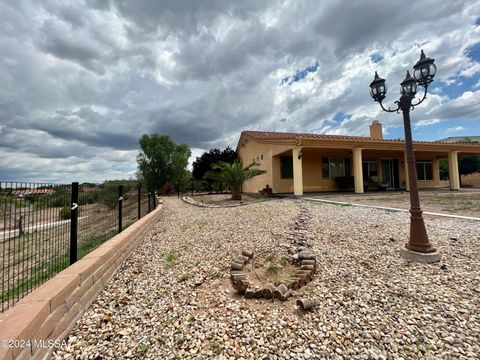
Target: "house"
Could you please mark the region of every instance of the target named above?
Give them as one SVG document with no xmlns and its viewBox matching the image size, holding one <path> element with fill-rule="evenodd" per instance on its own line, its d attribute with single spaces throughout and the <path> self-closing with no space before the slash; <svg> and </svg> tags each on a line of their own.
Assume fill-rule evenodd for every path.
<svg viewBox="0 0 480 360">
<path fill-rule="evenodd" d="M 19 199 L 28 197 L 29 196 L 43 196 L 50 195 L 54 194 L 55 190 L 50 188 L 34 188 L 32 189 L 28 188 L 26 189 L 18 189 L 11 192 L 11 193 L 14 197 Z"/>
<path fill-rule="evenodd" d="M 401 140 L 389 140 L 383 138 L 382 126 L 376 119 L 371 124 L 369 137 L 355 136 L 253 131 L 242 131 L 236 150 L 244 165 L 255 161 L 267 172 L 252 179 L 244 184 L 243 192 L 257 192 L 269 185 L 275 193 L 293 193 L 299 196 L 306 192 L 336 191 L 346 189 L 354 189 L 356 193 L 362 193 L 366 190 L 382 188 L 409 190 L 407 166 L 405 152 L 405 142 Z M 460 186 L 458 166 L 458 156 L 480 154 L 480 143 L 470 142 L 414 141 L 414 147 L 419 188 L 431 188 L 448 187 L 452 190 L 458 190 Z M 448 158 L 449 168 L 449 182 L 440 181 L 439 159 Z"/>
</svg>

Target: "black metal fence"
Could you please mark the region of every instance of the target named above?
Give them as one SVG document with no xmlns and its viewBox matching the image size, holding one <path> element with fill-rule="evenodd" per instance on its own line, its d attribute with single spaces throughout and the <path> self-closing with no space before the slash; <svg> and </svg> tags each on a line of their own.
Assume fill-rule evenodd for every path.
<svg viewBox="0 0 480 360">
<path fill-rule="evenodd" d="M 178 198 L 182 195 L 188 195 L 192 196 L 196 195 L 215 194 L 221 194 L 228 193 L 229 189 L 224 185 L 220 183 L 210 183 L 205 180 L 198 180 L 192 179 L 187 181 L 172 183 L 171 193 L 164 191 L 162 192 L 166 195 L 176 194 Z"/>
<path fill-rule="evenodd" d="M 99 185 L 74 183 L 70 184 L 58 184 L 15 182 L 0 182 L 0 268 L 1 274 L 0 293 L 1 313 L 11 307 L 21 298 L 53 276 L 91 251 L 145 215 L 156 207 L 155 193 L 130 182 L 121 184 L 116 183 Z"/>
</svg>

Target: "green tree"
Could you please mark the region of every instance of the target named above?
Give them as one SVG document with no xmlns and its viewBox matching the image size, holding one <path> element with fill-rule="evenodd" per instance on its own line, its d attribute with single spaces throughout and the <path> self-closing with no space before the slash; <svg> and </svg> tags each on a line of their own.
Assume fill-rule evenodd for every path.
<svg viewBox="0 0 480 360">
<path fill-rule="evenodd" d="M 439 162 L 440 174 L 440 178 L 441 180 L 445 180 L 448 179 L 449 175 L 449 172 L 448 159 L 440 159 Z"/>
<path fill-rule="evenodd" d="M 468 155 L 470 156 L 465 156 L 460 158 L 459 161 L 459 169 L 460 175 L 466 175 L 477 172 L 480 172 L 480 156 L 478 155 Z"/>
<path fill-rule="evenodd" d="M 470 155 L 468 156 L 459 157 L 458 162 L 459 171 L 459 175 L 466 175 L 477 172 L 480 172 L 480 155 Z M 440 163 L 440 178 L 443 180 L 449 178 L 449 172 L 448 159 L 441 159 L 439 165 Z"/>
<path fill-rule="evenodd" d="M 138 169 L 141 177 L 148 187 L 158 190 L 168 181 L 175 184 L 183 180 L 186 176 L 186 170 L 191 151 L 188 145 L 184 144 L 175 144 L 168 135 L 154 134 L 148 135 L 143 135 L 139 141 L 141 150 L 137 157 Z"/>
<path fill-rule="evenodd" d="M 254 177 L 265 173 L 266 171 L 258 169 L 259 164 L 253 163 L 244 168 L 242 161 L 237 159 L 232 163 L 220 162 L 212 165 L 212 171 L 206 173 L 205 177 L 216 181 L 220 181 L 231 189 L 232 195 L 232 200 L 242 200 L 241 190 L 242 184 L 246 181 Z"/>
<path fill-rule="evenodd" d="M 207 152 L 204 152 L 201 156 L 196 158 L 192 165 L 192 176 L 197 180 L 202 180 L 207 172 L 211 170 L 211 165 L 216 163 L 221 162 L 231 163 L 238 158 L 237 154 L 232 148 L 228 147 L 223 150 L 217 149 L 218 148 L 211 149 Z"/>
</svg>

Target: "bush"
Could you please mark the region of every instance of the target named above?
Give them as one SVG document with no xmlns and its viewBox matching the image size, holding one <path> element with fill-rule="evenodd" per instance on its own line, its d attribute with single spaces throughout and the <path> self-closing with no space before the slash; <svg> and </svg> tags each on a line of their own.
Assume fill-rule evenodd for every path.
<svg viewBox="0 0 480 360">
<path fill-rule="evenodd" d="M 171 182 L 167 181 L 163 186 L 163 190 L 166 195 L 169 195 L 174 193 L 175 191 L 174 185 Z"/>
<path fill-rule="evenodd" d="M 68 205 L 61 208 L 59 214 L 60 219 L 65 220 L 70 219 L 71 209 Z"/>
<path fill-rule="evenodd" d="M 77 205 L 84 205 L 96 203 L 98 199 L 99 195 L 99 191 L 90 191 L 86 192 L 80 192 L 79 195 L 79 204 Z"/>
<path fill-rule="evenodd" d="M 50 196 L 50 198 L 48 202 L 50 207 L 60 207 L 70 203 L 71 195 L 70 190 L 67 190 L 63 188 L 58 188 L 53 195 Z"/>
<path fill-rule="evenodd" d="M 116 209 L 118 205 L 118 186 L 106 186 L 102 188 L 102 189 L 98 194 L 98 202 L 103 204 L 107 206 L 111 209 Z"/>
</svg>

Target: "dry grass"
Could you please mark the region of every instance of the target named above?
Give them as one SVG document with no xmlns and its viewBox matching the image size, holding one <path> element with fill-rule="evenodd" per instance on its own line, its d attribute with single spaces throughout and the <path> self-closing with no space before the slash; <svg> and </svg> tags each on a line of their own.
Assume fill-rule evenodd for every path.
<svg viewBox="0 0 480 360">
<path fill-rule="evenodd" d="M 478 172 L 471 174 L 467 175 L 463 175 L 461 176 L 461 180 L 462 186 L 478 188 L 480 188 L 480 172 Z"/>
<path fill-rule="evenodd" d="M 35 287 L 69 265 L 70 233 L 70 222 L 60 222 L 59 213 L 60 208 L 46 208 L 33 213 L 27 219 L 29 225 L 51 224 L 47 229 L 30 229 L 23 234 L 4 239 L 0 244 L 0 268 L 3 274 L 0 286 L 0 302 L 7 301 L 11 302 L 14 298 L 20 298 L 27 290 Z M 118 232 L 118 211 L 100 203 L 79 206 L 79 212 L 77 254 L 79 259 L 84 256 L 110 238 Z M 137 220 L 137 196 L 129 196 L 123 203 L 123 213 L 122 220 L 124 229 Z M 143 199 L 141 206 L 143 216 L 148 212 L 148 199 Z M 10 224 L 13 231 L 14 224 Z"/>
</svg>

